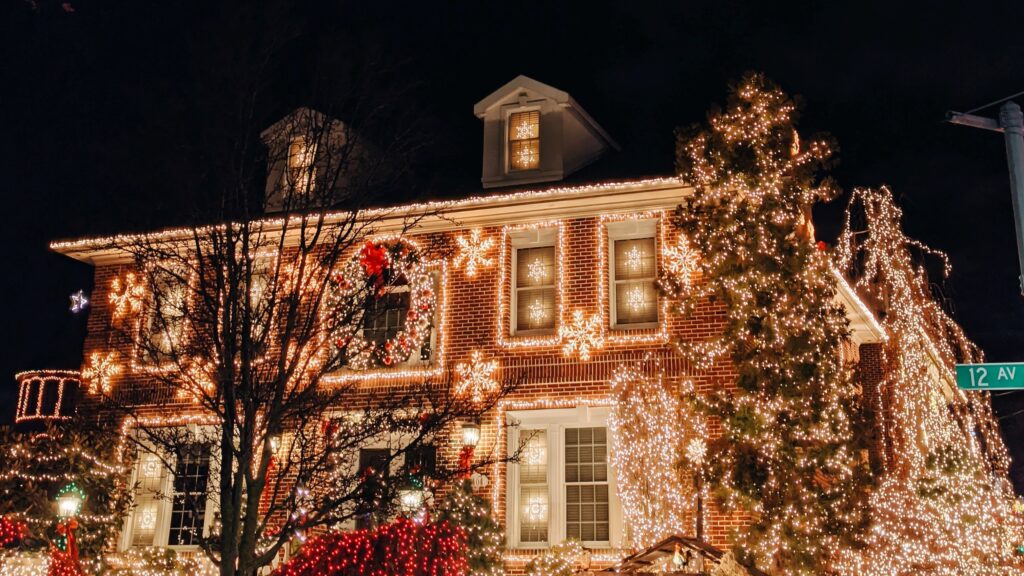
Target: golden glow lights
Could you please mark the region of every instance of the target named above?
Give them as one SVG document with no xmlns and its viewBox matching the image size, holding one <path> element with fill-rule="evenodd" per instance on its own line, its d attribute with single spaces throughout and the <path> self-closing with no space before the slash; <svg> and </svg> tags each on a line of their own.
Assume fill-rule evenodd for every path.
<svg viewBox="0 0 1024 576">
<path fill-rule="evenodd" d="M 111 391 L 112 379 L 123 371 L 123 367 L 116 362 L 117 355 L 116 351 L 103 352 L 94 350 L 89 356 L 89 360 L 86 366 L 82 371 L 82 377 L 88 387 L 88 393 L 108 395 Z"/>
<path fill-rule="evenodd" d="M 611 381 L 611 388 L 616 400 L 608 421 L 611 440 L 609 461 L 615 473 L 625 521 L 629 527 L 635 547 L 647 547 L 670 535 L 690 533 L 691 519 L 694 514 L 694 490 L 678 467 L 683 456 L 684 447 L 702 439 L 686 433 L 679 395 L 669 390 L 660 373 L 652 376 L 645 372 L 645 366 L 638 364 L 625 364 L 617 369 Z M 688 415 L 687 421 L 694 421 L 693 415 Z"/>
<path fill-rule="evenodd" d="M 905 236 L 901 228 L 902 214 L 888 189 L 855 189 L 848 208 L 839 251 L 840 266 L 857 278 L 856 287 L 876 297 L 884 296 L 888 309 L 882 323 L 890 336 L 884 347 L 885 378 L 879 383 L 881 405 L 876 409 L 890 449 L 883 454 L 884 471 L 877 488 L 871 493 L 871 523 L 864 550 L 841 550 L 836 561 L 837 571 L 875 576 L 916 573 L 948 575 L 992 575 L 1024 572 L 1024 559 L 1013 549 L 1024 541 L 1024 519 L 1014 513 L 1015 500 L 1007 478 L 1008 457 L 990 410 L 987 394 L 953 389 L 949 375 L 954 363 L 981 361 L 981 353 L 934 299 L 924 267 L 911 254 L 932 255 L 944 263 L 944 273 L 950 273 L 945 256 Z M 866 225 L 862 230 L 852 228 L 853 213 Z"/>
<path fill-rule="evenodd" d="M 509 300 L 515 297 L 514 291 L 510 296 L 508 265 L 511 252 L 515 248 L 511 246 L 510 234 L 523 231 L 541 231 L 554 228 L 556 236 L 555 243 L 555 291 L 556 309 L 555 314 L 556 326 L 561 326 L 564 320 L 563 313 L 566 291 L 564 266 L 566 255 L 566 235 L 564 221 L 554 220 L 521 225 L 505 226 L 502 230 L 502 238 L 500 246 L 499 272 L 496 327 L 497 333 L 496 338 L 500 346 L 510 348 L 549 346 L 558 345 L 561 341 L 558 333 L 540 336 L 512 336 L 510 328 Z M 536 318 L 545 319 L 546 310 L 530 309 L 531 319 L 535 319 L 533 314 L 537 314 Z M 544 273 L 545 279 L 547 274 L 546 269 Z"/>
<path fill-rule="evenodd" d="M 113 318 L 118 320 L 128 315 L 136 315 L 141 312 L 146 290 L 144 284 L 136 276 L 135 272 L 128 272 L 123 279 L 116 277 L 112 280 L 108 298 L 113 307 Z"/>
<path fill-rule="evenodd" d="M 489 395 L 497 391 L 498 385 L 496 378 L 496 373 L 498 369 L 497 359 L 485 360 L 482 352 L 474 349 L 468 362 L 459 363 L 455 367 L 455 371 L 458 377 L 455 392 L 458 396 L 467 397 L 474 403 L 481 403 Z"/>
<path fill-rule="evenodd" d="M 559 337 L 565 341 L 562 350 L 564 356 L 570 357 L 577 353 L 581 361 L 589 361 L 592 352 L 600 350 L 604 345 L 604 337 L 600 315 L 594 314 L 589 319 L 585 317 L 583 310 L 575 310 L 570 324 L 559 327 Z"/>
<path fill-rule="evenodd" d="M 459 250 L 453 262 L 453 266 L 463 268 L 467 277 L 472 278 L 476 276 L 478 270 L 493 265 L 493 260 L 487 256 L 494 244 L 494 238 L 482 238 L 482 230 L 478 228 L 472 230 L 468 238 L 464 235 L 460 235 L 455 238 Z"/>
<path fill-rule="evenodd" d="M 16 373 L 15 378 L 19 383 L 19 395 L 16 410 L 15 419 L 16 423 L 34 420 L 65 420 L 71 418 L 71 414 L 63 413 L 65 393 L 68 387 L 79 383 L 81 379 L 79 372 L 63 370 L 46 370 Z M 49 404 L 46 400 L 49 396 L 47 392 L 56 386 L 56 398 L 51 409 L 48 409 Z"/>
</svg>

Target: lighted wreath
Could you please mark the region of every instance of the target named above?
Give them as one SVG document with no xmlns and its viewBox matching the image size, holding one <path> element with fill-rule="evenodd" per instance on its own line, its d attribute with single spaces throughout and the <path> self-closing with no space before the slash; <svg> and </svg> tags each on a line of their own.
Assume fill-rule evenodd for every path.
<svg viewBox="0 0 1024 576">
<path fill-rule="evenodd" d="M 344 357 L 344 363 L 352 369 L 364 369 L 379 365 L 392 366 L 406 361 L 414 351 L 419 350 L 429 337 L 435 306 L 435 280 L 418 251 L 407 242 L 399 239 L 367 241 L 358 254 L 331 277 L 333 288 L 330 292 L 328 307 L 334 320 L 331 330 L 331 343 Z M 364 315 L 377 299 L 400 287 L 408 287 L 409 304 L 404 323 L 394 335 L 380 343 L 364 338 L 362 328 Z"/>
</svg>

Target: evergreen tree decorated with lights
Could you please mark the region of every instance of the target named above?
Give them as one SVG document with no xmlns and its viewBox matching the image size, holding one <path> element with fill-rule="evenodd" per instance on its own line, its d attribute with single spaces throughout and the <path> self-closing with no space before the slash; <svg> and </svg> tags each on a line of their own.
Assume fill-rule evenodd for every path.
<svg viewBox="0 0 1024 576">
<path fill-rule="evenodd" d="M 864 525 L 863 509 L 869 472 L 854 430 L 857 424 L 859 392 L 841 352 L 849 331 L 843 308 L 835 302 L 838 281 L 826 253 L 814 244 L 811 205 L 832 199 L 838 191 L 830 179 L 820 176 L 833 154 L 827 138 L 801 140 L 796 130 L 796 104 L 763 75 L 752 74 L 733 87 L 726 108 L 710 112 L 707 125 L 679 133 L 677 147 L 678 169 L 694 190 L 677 211 L 674 224 L 700 255 L 696 268 L 701 280 L 691 286 L 686 278 L 668 277 L 663 284 L 679 297 L 682 314 L 709 300 L 722 308 L 727 322 L 720 334 L 705 340 L 678 344 L 700 369 L 722 358 L 732 361 L 737 378 L 698 398 L 696 408 L 721 423 L 721 436 L 709 443 L 704 472 L 716 497 L 724 507 L 748 512 L 752 525 L 736 538 L 736 553 L 741 562 L 780 574 L 821 574 L 837 548 L 852 544 Z"/>
<path fill-rule="evenodd" d="M 443 506 L 438 512 L 438 520 L 459 527 L 465 532 L 467 539 L 467 552 L 468 576 L 495 576 L 504 574 L 501 551 L 503 540 L 503 529 L 493 517 L 491 507 L 487 501 L 473 492 L 471 481 L 467 479 L 456 483 L 446 495 Z"/>
<path fill-rule="evenodd" d="M 63 549 L 67 540 L 59 527 L 55 498 L 63 492 L 74 491 L 82 496 L 82 503 L 75 518 L 77 546 L 84 558 L 96 558 L 103 549 L 110 547 L 130 502 L 118 487 L 126 468 L 113 463 L 111 435 L 103 430 L 83 431 L 80 423 L 61 427 L 52 427 L 41 433 L 23 433 L 6 430 L 0 438 L 0 516 L 24 526 L 24 532 L 18 543 L 20 550 L 46 550 L 52 543 Z"/>
</svg>

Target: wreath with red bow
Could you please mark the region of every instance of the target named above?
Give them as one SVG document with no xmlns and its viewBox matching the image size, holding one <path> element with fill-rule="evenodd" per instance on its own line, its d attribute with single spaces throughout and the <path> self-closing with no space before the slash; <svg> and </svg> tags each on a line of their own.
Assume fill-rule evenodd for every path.
<svg viewBox="0 0 1024 576">
<path fill-rule="evenodd" d="M 419 350 L 430 335 L 436 299 L 435 279 L 417 250 L 402 239 L 366 241 L 357 255 L 332 276 L 333 289 L 327 305 L 335 321 L 331 331 L 331 341 L 338 351 L 345 355 L 345 364 L 352 369 L 364 369 L 376 366 L 392 366 L 406 361 L 414 351 Z M 404 325 L 390 338 L 381 343 L 365 340 L 362 333 L 363 318 L 375 301 L 398 288 L 409 290 L 409 307 L 406 313 Z"/>
</svg>

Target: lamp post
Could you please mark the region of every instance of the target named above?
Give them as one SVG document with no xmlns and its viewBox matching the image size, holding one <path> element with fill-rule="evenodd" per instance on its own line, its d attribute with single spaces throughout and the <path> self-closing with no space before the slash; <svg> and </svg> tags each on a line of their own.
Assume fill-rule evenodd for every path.
<svg viewBox="0 0 1024 576">
<path fill-rule="evenodd" d="M 57 532 L 66 538 L 66 553 L 72 562 L 77 565 L 79 561 L 77 545 L 75 539 L 75 531 L 78 525 L 77 519 L 87 495 L 75 483 L 71 483 L 60 489 L 55 498 L 57 507 L 58 521 Z"/>
</svg>

